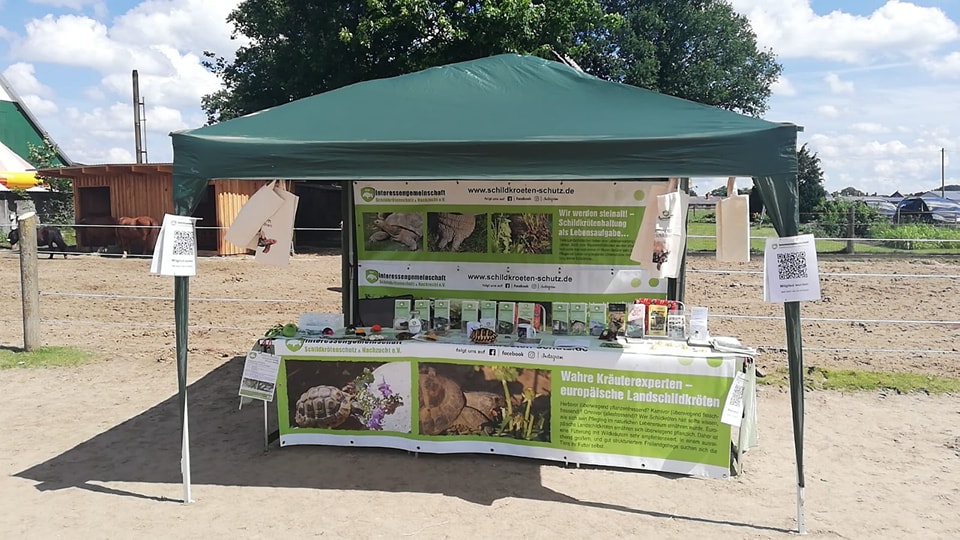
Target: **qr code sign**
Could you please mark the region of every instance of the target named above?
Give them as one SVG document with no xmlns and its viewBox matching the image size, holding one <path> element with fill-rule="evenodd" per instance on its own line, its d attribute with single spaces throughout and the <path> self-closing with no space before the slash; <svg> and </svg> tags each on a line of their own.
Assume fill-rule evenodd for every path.
<svg viewBox="0 0 960 540">
<path fill-rule="evenodd" d="M 194 248 L 195 244 L 193 231 L 174 230 L 173 247 L 173 255 L 178 256 L 192 256 L 194 253 Z"/>
<path fill-rule="evenodd" d="M 743 406 L 742 400 L 743 402 L 744 384 L 734 384 L 731 389 L 730 397 L 729 398 L 728 407 L 733 408 L 739 408 Z"/>
<path fill-rule="evenodd" d="M 777 269 L 780 280 L 797 279 L 803 279 L 808 277 L 806 262 L 806 254 L 803 252 L 790 252 L 786 253 L 777 253 Z"/>
</svg>

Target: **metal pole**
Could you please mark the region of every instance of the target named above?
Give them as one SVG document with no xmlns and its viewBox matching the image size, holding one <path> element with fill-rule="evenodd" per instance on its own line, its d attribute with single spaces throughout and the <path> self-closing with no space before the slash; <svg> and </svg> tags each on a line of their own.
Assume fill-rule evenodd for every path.
<svg viewBox="0 0 960 540">
<path fill-rule="evenodd" d="M 24 340 L 24 350 L 28 352 L 35 351 L 41 346 L 40 333 L 38 270 L 37 221 L 33 200 L 19 200 L 17 204 L 17 215 L 19 234 L 22 301 L 22 305 Z"/>
<path fill-rule="evenodd" d="M 143 163 L 143 151 L 141 134 L 142 130 L 140 112 L 141 105 L 139 93 L 139 84 L 138 71 L 133 69 L 132 74 L 133 95 L 134 115 L 135 141 L 135 147 L 136 163 Z"/>
<path fill-rule="evenodd" d="M 941 198 L 945 197 L 945 150 L 942 146 L 941 151 Z"/>
</svg>

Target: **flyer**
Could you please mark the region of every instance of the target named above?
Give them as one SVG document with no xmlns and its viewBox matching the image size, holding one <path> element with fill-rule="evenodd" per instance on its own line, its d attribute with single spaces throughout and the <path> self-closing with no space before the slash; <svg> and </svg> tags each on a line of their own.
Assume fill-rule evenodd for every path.
<svg viewBox="0 0 960 540">
<path fill-rule="evenodd" d="M 816 248 L 814 235 L 807 234 L 793 237 L 768 238 L 765 245 L 763 270 L 764 276 L 764 301 L 773 303 L 820 300 L 821 296 Z"/>
<path fill-rule="evenodd" d="M 152 257 L 150 272 L 154 274 L 173 276 L 196 276 L 197 248 L 195 229 L 195 223 L 198 218 L 193 217 L 165 214 Z"/>
<path fill-rule="evenodd" d="M 245 397 L 272 402 L 274 395 L 280 363 L 280 356 L 264 352 L 252 350 L 247 355 L 245 362 L 238 395 Z"/>
</svg>

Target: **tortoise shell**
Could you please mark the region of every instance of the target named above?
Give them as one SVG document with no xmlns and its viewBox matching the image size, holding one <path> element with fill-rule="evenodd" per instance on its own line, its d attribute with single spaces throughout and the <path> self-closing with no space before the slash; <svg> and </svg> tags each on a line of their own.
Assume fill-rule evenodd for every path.
<svg viewBox="0 0 960 540">
<path fill-rule="evenodd" d="M 436 375 L 432 369 L 427 372 L 419 374 L 419 422 L 421 435 L 435 435 L 440 434 L 447 430 L 459 416 L 465 405 L 466 399 L 458 384 L 448 378 L 438 375 Z"/>
<path fill-rule="evenodd" d="M 346 393 L 333 386 L 320 385 L 310 388 L 301 395 L 296 404 L 295 422 L 298 427 L 307 428 L 334 428 L 344 423 L 350 415 L 352 410 L 351 399 Z"/>
<path fill-rule="evenodd" d="M 497 338 L 497 333 L 491 329 L 487 328 L 477 328 L 470 333 L 469 338 L 471 341 L 477 344 L 491 344 L 495 342 Z"/>
</svg>

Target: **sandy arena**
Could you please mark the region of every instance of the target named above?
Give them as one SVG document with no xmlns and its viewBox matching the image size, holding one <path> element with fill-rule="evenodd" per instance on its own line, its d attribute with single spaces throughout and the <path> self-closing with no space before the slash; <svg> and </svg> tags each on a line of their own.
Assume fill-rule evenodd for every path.
<svg viewBox="0 0 960 540">
<path fill-rule="evenodd" d="M 2 370 L 0 461 L 0 535 L 6 538 L 137 538 L 324 536 L 358 538 L 783 538 L 796 531 L 795 471 L 788 391 L 770 385 L 759 388 L 760 446 L 745 456 L 745 474 L 728 481 L 563 465 L 507 457 L 410 455 L 401 451 L 320 447 L 262 448 L 262 408 L 236 409 L 242 356 L 264 329 L 308 311 L 339 311 L 340 257 L 336 255 L 299 255 L 285 271 L 255 265 L 250 257 L 202 259 L 190 286 L 190 398 L 194 505 L 181 505 L 180 454 L 173 324 L 173 278 L 149 275 L 149 261 L 84 256 L 39 261 L 44 344 L 78 347 L 98 352 L 101 359 L 78 368 Z M 960 396 L 898 395 L 892 392 L 848 393 L 817 391 L 806 393 L 806 521 L 811 538 L 958 538 L 960 531 Z M 805 361 L 808 366 L 914 372 L 960 377 L 960 303 L 956 302 L 960 263 L 951 259 L 821 259 L 823 301 L 803 304 Z M 693 256 L 688 263 L 687 304 L 709 306 L 711 333 L 734 336 L 762 350 L 757 360 L 762 372 L 785 365 L 783 307 L 761 302 L 760 262 L 720 266 L 709 256 Z M 5 305 L 0 346 L 22 347 L 19 258 L 9 251 L 0 251 L 0 297 Z"/>
</svg>

